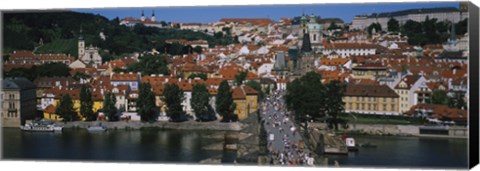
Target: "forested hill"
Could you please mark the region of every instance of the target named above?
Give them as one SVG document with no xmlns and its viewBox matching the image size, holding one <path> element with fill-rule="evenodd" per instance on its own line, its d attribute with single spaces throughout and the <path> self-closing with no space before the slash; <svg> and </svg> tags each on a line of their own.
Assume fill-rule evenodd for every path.
<svg viewBox="0 0 480 171">
<path fill-rule="evenodd" d="M 87 46 L 92 45 L 108 51 L 102 51 L 102 57 L 109 58 L 127 53 L 138 52 L 154 49 L 167 49 L 170 54 L 182 54 L 188 52 L 192 50 L 185 50 L 186 47 L 165 44 L 164 40 L 170 39 L 205 40 L 209 41 L 210 45 L 223 45 L 235 42 L 232 37 L 221 34 L 217 34 L 213 37 L 202 32 L 195 32 L 188 30 L 181 30 L 170 28 L 162 29 L 158 28 L 146 27 L 142 25 L 137 25 L 132 28 L 119 25 L 120 20 L 117 18 L 110 20 L 102 16 L 90 14 L 67 11 L 44 12 L 40 11 L 20 13 L 4 13 L 4 46 L 6 54 L 15 50 L 33 50 L 38 47 L 36 52 L 43 53 L 66 53 L 77 57 L 77 41 L 81 27 Z M 101 32 L 105 35 L 106 39 L 102 40 L 99 35 Z M 43 40 L 43 47 L 38 43 Z"/>
</svg>

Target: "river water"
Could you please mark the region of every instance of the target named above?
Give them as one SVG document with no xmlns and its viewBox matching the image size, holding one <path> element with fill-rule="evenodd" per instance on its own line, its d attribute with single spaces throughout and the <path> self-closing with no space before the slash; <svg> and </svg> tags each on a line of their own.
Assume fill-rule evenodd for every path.
<svg viewBox="0 0 480 171">
<path fill-rule="evenodd" d="M 197 163 L 202 160 L 217 156 L 228 156 L 230 164 L 235 155 L 226 153 L 220 150 L 206 150 L 202 147 L 225 141 L 221 136 L 224 132 L 216 131 L 157 130 L 117 131 L 111 131 L 104 133 L 89 133 L 84 130 L 66 130 L 62 133 L 42 133 L 22 132 L 18 129 L 3 128 L 3 159 L 35 160 L 70 160 L 120 162 L 143 162 L 166 163 Z M 468 164 L 468 144 L 466 139 L 453 139 L 409 137 L 353 136 L 357 143 L 371 143 L 378 146 L 374 148 L 364 148 L 360 147 L 359 152 L 352 152 L 347 155 L 328 155 L 329 163 L 333 164 L 336 159 L 342 167 L 372 166 L 377 167 L 396 167 L 433 168 L 466 168 Z"/>
<path fill-rule="evenodd" d="M 451 169 L 455 168 L 464 169 L 468 168 L 468 141 L 465 139 L 451 139 L 441 138 L 411 137 L 376 136 L 351 136 L 355 138 L 356 143 L 370 143 L 378 146 L 374 148 L 370 147 L 359 147 L 359 152 L 351 152 L 347 155 L 329 155 L 327 156 L 329 163 L 333 164 L 336 159 L 339 162 L 340 166 L 353 167 L 361 166 L 366 167 L 391 167 L 402 168 L 406 167 L 413 168 L 424 168 Z"/>
<path fill-rule="evenodd" d="M 105 161 L 109 162 L 114 161 L 169 163 L 197 163 L 202 160 L 213 157 L 224 155 L 222 150 L 206 150 L 201 148 L 215 143 L 223 142 L 224 138 L 217 138 L 225 132 L 217 131 L 194 131 L 162 130 L 110 131 L 103 133 L 90 133 L 85 130 L 65 130 L 61 133 L 33 132 L 23 132 L 19 129 L 8 128 L 4 128 L 3 133 L 3 159 L 10 159 L 33 160 L 68 160 L 73 161 L 77 160 L 88 161 Z"/>
</svg>

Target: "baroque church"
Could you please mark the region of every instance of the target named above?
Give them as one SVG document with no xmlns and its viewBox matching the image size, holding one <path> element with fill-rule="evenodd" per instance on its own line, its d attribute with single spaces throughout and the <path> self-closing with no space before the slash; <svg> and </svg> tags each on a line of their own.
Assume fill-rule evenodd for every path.
<svg viewBox="0 0 480 171">
<path fill-rule="evenodd" d="M 90 43 L 90 46 L 86 47 L 82 29 L 80 29 L 80 34 L 78 42 L 78 59 L 87 65 L 91 65 L 98 66 L 102 64 L 102 58 L 99 53 L 99 48 L 97 47 L 93 47 Z"/>
<path fill-rule="evenodd" d="M 323 36 L 321 31 L 322 29 L 320 24 L 316 21 L 317 17 L 313 15 L 307 17 L 304 13 L 301 18 L 300 28 L 298 34 L 301 39 L 298 44 L 298 47 L 290 47 L 289 52 L 289 56 L 292 60 L 293 66 L 293 75 L 292 79 L 297 78 L 295 77 L 300 77 L 311 71 L 315 71 L 315 50 L 323 48 L 322 44 Z"/>
</svg>

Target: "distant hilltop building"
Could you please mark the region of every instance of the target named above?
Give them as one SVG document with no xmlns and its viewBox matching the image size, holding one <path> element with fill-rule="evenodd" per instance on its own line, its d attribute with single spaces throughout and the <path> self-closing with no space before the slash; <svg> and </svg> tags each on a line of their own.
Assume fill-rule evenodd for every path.
<svg viewBox="0 0 480 171">
<path fill-rule="evenodd" d="M 453 7 L 429 8 L 413 9 L 398 11 L 394 12 L 376 13 L 368 15 L 359 15 L 355 16 L 352 22 L 350 29 L 352 30 L 356 29 L 361 30 L 365 29 L 373 23 L 378 23 L 382 26 L 382 30 L 387 30 L 388 26 L 388 21 L 392 18 L 396 19 L 399 23 L 401 25 L 405 24 L 408 20 L 412 20 L 417 22 L 421 22 L 425 21 L 427 15 L 430 19 L 435 18 L 439 21 L 449 21 L 458 22 L 468 17 L 468 9 L 461 5 L 461 9 Z"/>
<path fill-rule="evenodd" d="M 144 11 L 142 11 L 141 16 L 139 19 L 137 18 L 128 17 L 123 19 L 120 21 L 120 25 L 124 25 L 128 27 L 132 27 L 136 25 L 137 24 L 142 24 L 146 26 L 152 27 L 156 27 L 161 28 L 163 27 L 161 23 L 156 21 L 155 13 L 156 12 L 152 11 L 152 15 L 150 18 L 146 18 L 144 14 Z"/>
</svg>

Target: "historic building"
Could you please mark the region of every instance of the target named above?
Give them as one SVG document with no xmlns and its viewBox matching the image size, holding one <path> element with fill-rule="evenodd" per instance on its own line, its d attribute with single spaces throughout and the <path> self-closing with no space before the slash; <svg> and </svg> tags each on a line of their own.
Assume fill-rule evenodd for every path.
<svg viewBox="0 0 480 171">
<path fill-rule="evenodd" d="M 89 65 L 97 65 L 97 66 L 102 64 L 102 58 L 99 53 L 99 49 L 98 47 L 94 47 L 91 45 L 87 47 L 85 45 L 85 41 L 83 36 L 82 29 L 80 30 L 80 34 L 78 42 L 78 59 L 80 59 L 84 64 Z"/>
<path fill-rule="evenodd" d="M 248 86 L 241 85 L 243 86 L 238 86 L 233 88 L 232 91 L 232 97 L 236 106 L 234 113 L 237 115 L 240 120 L 247 118 L 251 113 L 257 112 L 258 108 L 258 92 L 254 89 Z"/>
<path fill-rule="evenodd" d="M 343 97 L 343 101 L 345 104 L 345 112 L 348 112 L 364 114 L 393 115 L 399 115 L 399 95 L 395 91 L 391 89 L 386 85 L 368 85 L 354 84 L 352 83 L 347 85 L 346 90 Z"/>
<path fill-rule="evenodd" d="M 311 16 L 307 16 L 303 14 L 300 20 L 300 28 L 298 31 L 298 37 L 302 37 L 303 39 L 308 36 L 310 44 L 310 45 L 314 50 L 322 48 L 322 44 L 323 36 L 321 30 L 322 30 L 322 26 L 317 22 L 317 17 L 312 14 Z M 299 40 L 299 47 L 303 46 L 303 42 Z"/>
<path fill-rule="evenodd" d="M 21 77 L 14 77 L 2 80 L 2 90 L 0 93 L 2 104 L 1 116 L 2 118 L 2 127 L 18 127 L 25 124 L 26 120 L 34 118 L 36 113 L 36 88 L 34 84 L 30 81 L 25 78 Z"/>
</svg>

